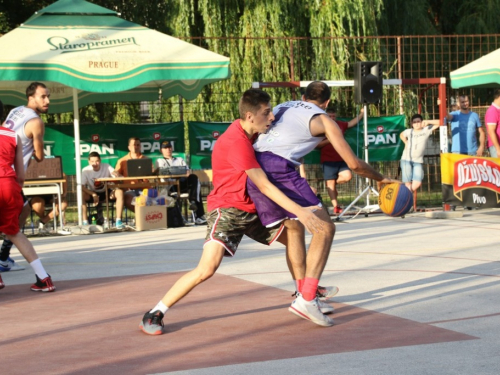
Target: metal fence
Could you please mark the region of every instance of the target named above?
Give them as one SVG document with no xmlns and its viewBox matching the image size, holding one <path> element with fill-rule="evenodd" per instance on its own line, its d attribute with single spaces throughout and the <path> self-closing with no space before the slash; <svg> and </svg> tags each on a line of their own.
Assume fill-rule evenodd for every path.
<svg viewBox="0 0 500 375">
<path fill-rule="evenodd" d="M 279 44 L 288 47 L 288 76 L 276 76 L 269 81 L 282 82 L 321 79 L 325 80 L 352 79 L 352 69 L 356 61 L 369 59 L 383 62 L 384 79 L 449 78 L 450 72 L 500 47 L 500 34 L 485 35 L 403 36 L 336 38 L 306 38 L 294 37 L 270 38 L 184 38 L 195 44 L 213 49 L 216 44 L 216 52 L 237 50 L 236 45 L 251 41 L 254 48 L 271 48 Z M 136 106 L 139 115 L 133 122 L 206 121 L 232 121 L 237 115 L 237 103 L 242 90 L 251 87 L 252 82 L 263 81 L 263 73 L 242 79 L 237 66 L 232 66 L 233 77 L 222 91 L 217 83 L 209 86 L 194 101 L 187 101 L 177 98 L 148 103 L 113 103 L 114 108 Z M 409 118 L 413 113 L 421 113 L 425 119 L 439 119 L 438 85 L 421 85 L 414 84 L 402 86 L 385 86 L 382 102 L 378 105 L 370 105 L 369 116 L 404 114 Z M 438 134 L 437 130 L 429 142 L 424 162 L 425 178 L 419 196 L 419 205 L 430 206 L 440 205 L 441 184 Z M 466 94 L 470 96 L 472 109 L 482 118 L 492 99 L 492 91 L 487 89 L 475 89 L 451 90 L 448 79 L 447 91 L 448 109 L 452 107 L 458 94 Z M 308 56 L 319 50 L 333 55 L 340 44 L 344 47 L 343 53 L 347 58 L 336 72 L 337 76 L 327 75 L 332 70 L 311 67 Z M 352 87 L 340 87 L 333 90 L 332 98 L 339 116 L 354 117 L 359 109 L 354 103 Z M 320 164 L 307 166 L 310 183 L 326 198 L 326 193 Z M 354 178 L 351 182 L 339 187 L 341 204 L 348 204 L 357 194 L 361 183 Z M 266 89 L 277 103 L 276 98 L 300 98 L 300 89 L 282 87 Z M 378 169 L 393 177 L 399 177 L 398 161 L 388 161 L 374 164 Z M 74 184 L 70 176 L 69 192 L 70 204 L 74 195 Z M 206 186 L 203 191 L 206 195 L 210 187 Z M 57 116 L 52 119 L 57 122 Z"/>
</svg>

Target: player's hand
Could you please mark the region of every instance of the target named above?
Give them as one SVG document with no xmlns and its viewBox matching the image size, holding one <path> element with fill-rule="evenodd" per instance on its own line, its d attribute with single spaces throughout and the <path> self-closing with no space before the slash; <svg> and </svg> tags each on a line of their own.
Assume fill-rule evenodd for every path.
<svg viewBox="0 0 500 375">
<path fill-rule="evenodd" d="M 386 177 L 382 180 L 377 182 L 377 189 L 380 191 L 383 185 L 391 183 L 395 183 L 402 184 L 403 182 L 399 180 L 394 179 Z"/>
<path fill-rule="evenodd" d="M 315 214 L 315 211 L 322 210 L 322 208 L 318 206 L 311 206 L 302 208 L 300 213 L 297 216 L 301 223 L 304 225 L 308 232 L 312 234 L 322 232 L 326 229 L 323 221 Z"/>
</svg>

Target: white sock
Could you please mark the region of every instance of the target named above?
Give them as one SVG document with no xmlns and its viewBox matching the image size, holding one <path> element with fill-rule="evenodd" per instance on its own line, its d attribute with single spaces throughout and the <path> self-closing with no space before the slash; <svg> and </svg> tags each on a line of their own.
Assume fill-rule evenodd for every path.
<svg viewBox="0 0 500 375">
<path fill-rule="evenodd" d="M 164 305 L 162 301 L 161 301 L 149 312 L 152 313 L 158 310 L 165 314 L 168 309 L 169 309 L 168 307 Z"/>
<path fill-rule="evenodd" d="M 43 266 L 40 259 L 36 259 L 36 260 L 30 263 L 36 275 L 42 280 L 48 277 L 48 275 Z"/>
</svg>

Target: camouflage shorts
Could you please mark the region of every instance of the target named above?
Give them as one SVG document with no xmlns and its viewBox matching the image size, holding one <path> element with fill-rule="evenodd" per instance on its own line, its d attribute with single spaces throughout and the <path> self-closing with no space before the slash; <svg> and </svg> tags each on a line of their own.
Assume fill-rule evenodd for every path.
<svg viewBox="0 0 500 375">
<path fill-rule="evenodd" d="M 225 256 L 234 256 L 238 246 L 243 236 L 246 235 L 252 239 L 262 244 L 269 245 L 275 241 L 282 232 L 284 227 L 282 223 L 269 228 L 263 226 L 256 213 L 250 213 L 234 208 L 219 208 L 208 213 L 207 218 L 208 226 L 206 238 L 206 243 L 210 241 L 216 241 L 222 244 L 226 250 Z"/>
</svg>

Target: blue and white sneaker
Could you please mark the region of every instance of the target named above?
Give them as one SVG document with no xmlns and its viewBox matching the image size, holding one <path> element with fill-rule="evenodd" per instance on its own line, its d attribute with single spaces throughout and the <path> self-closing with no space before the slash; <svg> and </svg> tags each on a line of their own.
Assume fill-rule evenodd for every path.
<svg viewBox="0 0 500 375">
<path fill-rule="evenodd" d="M 16 263 L 13 259 L 9 257 L 6 262 L 4 262 L 0 261 L 0 272 L 16 271 L 25 270 L 25 267 L 22 266 Z"/>
<path fill-rule="evenodd" d="M 116 228 L 119 229 L 125 229 L 126 225 L 125 227 L 125 224 L 122 223 L 121 219 L 117 219 L 115 225 Z"/>
</svg>

